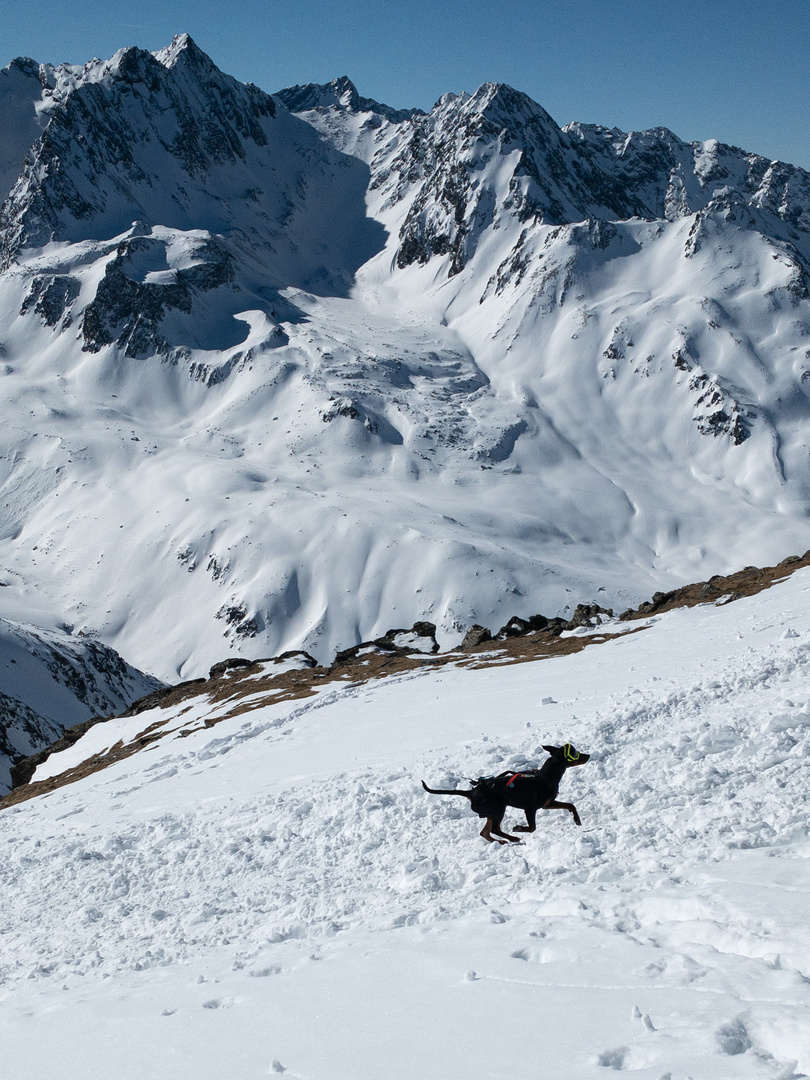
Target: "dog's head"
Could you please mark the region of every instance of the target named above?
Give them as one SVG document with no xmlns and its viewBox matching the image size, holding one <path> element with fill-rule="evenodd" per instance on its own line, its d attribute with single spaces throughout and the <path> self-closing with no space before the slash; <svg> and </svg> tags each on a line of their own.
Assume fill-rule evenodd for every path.
<svg viewBox="0 0 810 1080">
<path fill-rule="evenodd" d="M 565 765 L 566 769 L 584 764 L 589 760 L 590 754 L 580 752 L 570 743 L 565 743 L 563 747 L 544 745 L 543 749 L 549 753 L 551 757 Z"/>
</svg>

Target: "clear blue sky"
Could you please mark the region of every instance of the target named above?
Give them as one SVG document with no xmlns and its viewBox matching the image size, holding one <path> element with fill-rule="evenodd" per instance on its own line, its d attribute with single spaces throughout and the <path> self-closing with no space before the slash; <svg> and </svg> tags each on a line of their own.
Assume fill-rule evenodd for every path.
<svg viewBox="0 0 810 1080">
<path fill-rule="evenodd" d="M 208 0 L 73 1 L 69 4 L 39 5 L 26 0 L 3 0 L 0 10 L 0 67 L 19 54 L 43 61 L 81 63 L 95 56 L 107 57 L 126 44 L 153 50 L 167 44 L 175 33 L 187 31 L 223 70 L 272 92 L 289 85 L 348 75 L 363 94 L 397 107 L 417 106 L 427 110 L 444 91 L 472 90 L 486 80 L 507 82 L 537 100 L 561 124 L 577 119 L 631 130 L 664 124 L 685 139 L 715 138 L 810 169 L 810 0 L 513 0 L 506 7 L 482 0 L 399 0 L 395 3 L 320 0 L 220 2 Z"/>
</svg>

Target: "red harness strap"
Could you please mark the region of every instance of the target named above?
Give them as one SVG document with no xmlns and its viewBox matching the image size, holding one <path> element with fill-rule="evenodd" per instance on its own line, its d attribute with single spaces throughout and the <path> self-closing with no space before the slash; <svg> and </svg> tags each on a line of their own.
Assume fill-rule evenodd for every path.
<svg viewBox="0 0 810 1080">
<path fill-rule="evenodd" d="M 511 776 L 511 777 L 507 782 L 506 787 L 511 786 L 516 779 L 523 775 L 522 773 L 518 772 Z"/>
</svg>

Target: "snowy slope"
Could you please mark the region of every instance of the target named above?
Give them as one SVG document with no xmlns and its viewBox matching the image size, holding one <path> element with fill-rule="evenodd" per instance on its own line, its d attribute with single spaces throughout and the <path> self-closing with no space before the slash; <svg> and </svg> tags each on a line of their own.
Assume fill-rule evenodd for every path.
<svg viewBox="0 0 810 1080">
<path fill-rule="evenodd" d="M 302 647 L 327 662 L 336 650 L 427 618 L 451 646 L 473 621 L 497 628 L 513 615 L 558 614 L 587 601 L 623 609 L 656 591 L 753 564 L 771 563 L 808 548 L 810 325 L 807 173 L 716 143 L 684 144 L 664 129 L 631 135 L 576 124 L 562 129 L 530 98 L 500 84 L 442 98 L 430 114 L 394 110 L 361 97 L 347 79 L 270 95 L 223 75 L 186 35 L 155 55 L 133 48 L 77 69 L 14 62 L 0 81 L 18 153 L 32 139 L 0 215 L 4 272 L 0 277 L 0 566 L 10 574 L 1 612 L 24 622 L 33 603 L 47 626 L 67 622 L 96 635 L 140 667 L 168 680 L 197 676 L 230 651 L 256 657 Z"/>
<path fill-rule="evenodd" d="M 96 727 L 61 758 L 63 767 L 161 719 L 187 730 L 73 785 L 3 811 L 1 1025 L 6 1080 L 96 1078 L 125 1072 L 133 1080 L 164 1070 L 180 1080 L 274 1075 L 341 1080 L 421 1075 L 598 1078 L 608 1069 L 629 1070 L 642 1079 L 794 1078 L 810 1072 L 810 939 L 806 918 L 810 879 L 806 776 L 810 747 L 810 571 L 805 569 L 756 597 L 666 613 L 639 631 L 571 656 L 518 665 L 429 671 L 364 683 L 333 681 L 314 698 L 274 704 L 242 698 L 254 708 L 205 729 L 206 700 L 186 701 L 182 714 L 155 711 Z M 563 811 L 542 814 L 538 833 L 509 848 L 486 844 L 463 801 L 430 797 L 418 782 L 463 786 L 464 778 L 542 760 L 541 743 L 570 740 L 593 757 L 564 778 L 561 796 L 576 802 L 584 823 L 579 831 Z"/>
<path fill-rule="evenodd" d="M 10 790 L 10 767 L 19 760 L 43 749 L 59 738 L 64 730 L 94 716 L 109 716 L 120 712 L 135 700 L 159 688 L 163 684 L 127 664 L 110 648 L 97 641 L 72 635 L 64 630 L 56 631 L 0 619 L 0 794 Z"/>
</svg>

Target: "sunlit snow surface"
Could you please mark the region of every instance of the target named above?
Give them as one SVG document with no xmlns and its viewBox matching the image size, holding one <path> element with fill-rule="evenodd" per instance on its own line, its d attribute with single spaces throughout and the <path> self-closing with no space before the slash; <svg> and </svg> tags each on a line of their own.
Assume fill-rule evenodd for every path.
<svg viewBox="0 0 810 1080">
<path fill-rule="evenodd" d="M 810 572 L 805 570 L 754 598 L 667 613 L 639 632 L 567 657 L 513 666 L 411 673 L 367 685 L 328 683 L 318 697 L 271 706 L 159 744 L 107 770 L 2 813 L 0 1011 L 3 1080 L 173 1076 L 177 1080 L 245 1079 L 281 1073 L 310 1080 L 502 1077 L 592 1080 L 623 1069 L 644 1080 L 785 1079 L 810 1072 L 810 848 L 807 783 L 810 748 Z M 427 796 L 419 782 L 462 787 L 465 778 L 543 759 L 540 743 L 566 740 L 591 753 L 591 762 L 565 776 L 560 796 L 576 802 L 584 823 L 580 831 L 563 811 L 542 814 L 538 832 L 512 848 L 487 845 L 464 801 Z M 97 726 L 85 738 L 88 755 L 118 734 L 132 736 L 133 719 L 105 733 Z M 65 764 L 81 756 L 81 743 L 62 757 Z"/>
<path fill-rule="evenodd" d="M 21 60 L 0 76 L 10 141 L 0 157 L 1 183 L 13 185 L 0 222 L 7 265 L 0 279 L 0 576 L 4 618 L 72 625 L 163 680 L 196 677 L 230 652 L 256 658 L 300 647 L 328 663 L 337 650 L 424 618 L 435 623 L 442 646 L 455 645 L 474 621 L 496 630 L 514 615 L 562 614 L 584 601 L 622 610 L 660 590 L 801 553 L 810 545 L 810 298 L 810 175 L 712 141 L 687 145 L 663 129 L 629 135 L 578 124 L 561 131 L 540 106 L 508 87 L 485 84 L 473 95 L 446 95 L 428 117 L 410 117 L 333 90 L 304 98 L 334 103 L 296 115 L 255 87 L 238 84 L 183 36 L 155 56 L 134 48 L 82 67 L 41 68 Z M 40 131 L 16 185 L 13 156 Z"/>
</svg>

